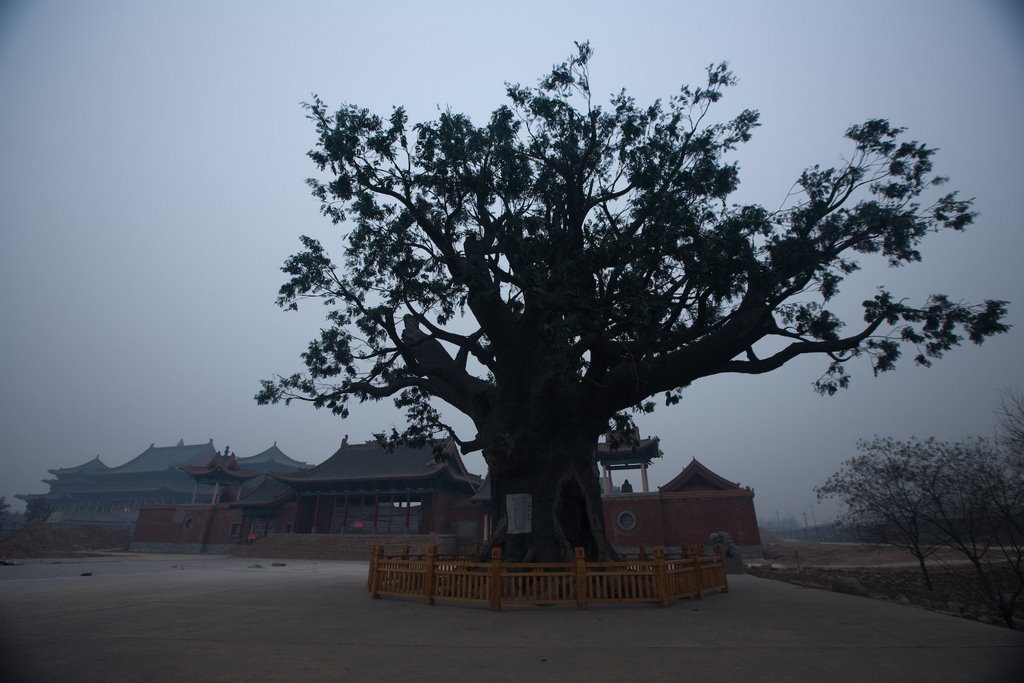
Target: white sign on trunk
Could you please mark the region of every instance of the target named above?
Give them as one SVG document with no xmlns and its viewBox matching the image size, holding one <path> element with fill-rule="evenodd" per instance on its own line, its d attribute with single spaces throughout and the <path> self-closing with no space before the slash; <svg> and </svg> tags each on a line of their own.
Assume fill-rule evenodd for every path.
<svg viewBox="0 0 1024 683">
<path fill-rule="evenodd" d="M 507 533 L 512 534 L 526 534 L 532 532 L 532 498 L 531 494 L 505 494 L 506 513 L 508 524 Z"/>
</svg>

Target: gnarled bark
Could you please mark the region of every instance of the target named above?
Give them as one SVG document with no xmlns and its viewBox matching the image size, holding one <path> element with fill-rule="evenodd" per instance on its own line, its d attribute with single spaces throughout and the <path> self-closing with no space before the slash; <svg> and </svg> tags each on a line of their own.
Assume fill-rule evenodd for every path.
<svg viewBox="0 0 1024 683">
<path fill-rule="evenodd" d="M 518 454 L 506 452 L 499 462 L 489 456 L 494 526 L 495 530 L 490 547 L 502 547 L 504 560 L 512 562 L 552 562 L 571 561 L 575 547 L 583 547 L 589 560 L 616 559 L 616 553 L 605 536 L 599 479 L 594 454 L 596 440 L 582 439 L 571 441 L 554 438 L 545 441 L 533 440 L 516 448 L 529 449 Z M 509 462 L 515 463 L 514 469 L 504 465 Z"/>
</svg>

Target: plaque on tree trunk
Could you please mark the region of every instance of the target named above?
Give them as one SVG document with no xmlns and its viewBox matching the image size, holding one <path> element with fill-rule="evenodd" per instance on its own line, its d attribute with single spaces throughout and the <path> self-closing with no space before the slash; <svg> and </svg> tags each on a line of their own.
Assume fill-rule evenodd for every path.
<svg viewBox="0 0 1024 683">
<path fill-rule="evenodd" d="M 507 522 L 508 522 L 507 533 L 512 534 L 527 534 L 532 532 L 532 499 L 531 494 L 506 494 L 505 498 Z"/>
</svg>

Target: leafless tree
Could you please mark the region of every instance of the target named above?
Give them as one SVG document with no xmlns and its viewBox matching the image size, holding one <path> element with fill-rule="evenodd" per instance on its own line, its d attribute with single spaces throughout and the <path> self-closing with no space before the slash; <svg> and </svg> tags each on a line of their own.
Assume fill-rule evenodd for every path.
<svg viewBox="0 0 1024 683">
<path fill-rule="evenodd" d="M 1019 395 L 1008 395 L 1002 406 L 1000 432 L 998 438 L 970 438 L 958 442 L 882 439 L 859 442 L 859 455 L 845 462 L 841 469 L 816 490 L 820 498 L 837 498 L 847 504 L 846 522 L 877 525 L 889 542 L 908 549 L 918 560 L 925 583 L 932 590 L 932 580 L 925 560 L 939 547 L 952 549 L 966 560 L 971 569 L 969 573 L 944 561 L 950 578 L 1001 617 L 1011 629 L 1022 623 L 1019 614 L 1024 607 L 1024 470 L 1020 436 L 1024 421 L 1024 402 Z"/>
<path fill-rule="evenodd" d="M 937 476 L 922 484 L 930 500 L 926 510 L 929 526 L 938 534 L 944 545 L 959 552 L 971 564 L 975 580 L 972 585 L 978 597 L 995 610 L 1011 629 L 1018 625 L 1017 613 L 1024 607 L 1024 472 L 1020 466 L 1019 453 L 1015 453 L 996 440 L 976 438 L 954 443 L 936 443 L 933 455 Z"/>
<path fill-rule="evenodd" d="M 1006 390 L 1003 394 L 996 411 L 999 419 L 998 433 L 1000 439 L 1005 447 L 1016 453 L 1018 458 L 1024 454 L 1024 392 Z"/>
<path fill-rule="evenodd" d="M 920 484 L 933 476 L 930 455 L 934 446 L 934 441 L 921 442 L 914 440 L 903 442 L 888 438 L 858 441 L 858 455 L 844 463 L 841 470 L 829 478 L 824 485 L 815 489 L 819 499 L 836 498 L 845 503 L 847 510 L 840 520 L 853 527 L 869 526 L 879 528 L 888 542 L 907 549 L 918 561 L 923 580 L 930 591 L 933 587 L 925 560 L 937 547 L 924 542 L 924 528 L 926 524 L 926 507 L 929 502 L 928 493 Z"/>
</svg>

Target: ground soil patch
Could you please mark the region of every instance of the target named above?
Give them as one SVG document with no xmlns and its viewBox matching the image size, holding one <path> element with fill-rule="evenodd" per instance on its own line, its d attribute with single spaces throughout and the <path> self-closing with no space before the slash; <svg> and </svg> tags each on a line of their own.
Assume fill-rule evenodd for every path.
<svg viewBox="0 0 1024 683">
<path fill-rule="evenodd" d="M 9 559 L 24 559 L 69 556 L 96 555 L 106 551 L 118 551 L 127 550 L 131 536 L 127 530 L 95 526 L 81 526 L 66 528 L 55 528 L 43 522 L 36 522 L 27 525 L 4 539 L 0 544 L 0 558 Z"/>
<path fill-rule="evenodd" d="M 987 604 L 977 589 L 973 569 L 956 553 L 946 550 L 936 552 L 927 562 L 933 585 L 933 590 L 926 589 L 917 560 L 905 549 L 883 544 L 798 542 L 781 540 L 762 530 L 764 560 L 747 562 L 747 572 L 760 577 L 786 581 L 803 587 L 842 591 L 936 611 L 997 625 L 1006 624 Z"/>
</svg>

